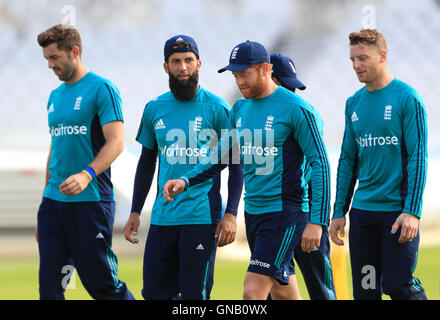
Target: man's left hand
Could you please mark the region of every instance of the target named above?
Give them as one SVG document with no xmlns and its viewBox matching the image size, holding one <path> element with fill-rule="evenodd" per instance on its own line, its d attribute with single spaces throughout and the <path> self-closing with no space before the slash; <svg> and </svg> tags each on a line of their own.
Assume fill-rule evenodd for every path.
<svg viewBox="0 0 440 320">
<path fill-rule="evenodd" d="M 90 179 L 86 173 L 82 172 L 75 174 L 67 178 L 59 187 L 60 192 L 66 195 L 76 195 L 83 191 L 86 188 L 90 181 Z"/>
<path fill-rule="evenodd" d="M 215 235 L 216 238 L 218 238 L 217 246 L 220 247 L 227 245 L 231 243 L 235 240 L 237 227 L 236 226 L 236 216 L 232 214 L 228 213 L 225 213 L 223 217 L 219 223 L 218 223 Z"/>
<path fill-rule="evenodd" d="M 400 226 L 401 228 L 400 236 L 398 240 L 399 243 L 405 243 L 412 240 L 417 236 L 419 225 L 419 218 L 414 215 L 407 213 L 401 213 L 397 218 L 395 222 L 392 226 L 391 233 L 395 234 Z"/>
</svg>

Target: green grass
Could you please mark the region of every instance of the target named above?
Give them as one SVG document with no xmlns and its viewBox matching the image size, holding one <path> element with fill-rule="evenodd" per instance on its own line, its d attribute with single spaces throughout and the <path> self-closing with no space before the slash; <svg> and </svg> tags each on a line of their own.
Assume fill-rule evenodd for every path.
<svg viewBox="0 0 440 320">
<path fill-rule="evenodd" d="M 6 258 L 2 257 L 0 263 L 0 300 L 21 300 L 38 299 L 38 258 Z M 212 291 L 211 298 L 215 300 L 238 300 L 242 298 L 243 282 L 247 266 L 247 261 L 235 261 L 218 259 L 216 262 L 214 286 Z M 419 252 L 419 258 L 415 276 L 420 279 L 429 299 L 434 300 L 440 300 L 440 247 L 435 247 L 431 248 L 421 248 Z M 142 299 L 141 293 L 142 283 L 142 257 L 131 257 L 119 256 L 119 273 L 120 279 L 126 282 L 136 299 Z M 66 299 L 90 299 L 90 297 L 82 286 L 80 280 L 76 275 L 76 288 L 72 289 L 66 290 Z M 309 299 L 304 282 L 300 273 L 297 276 L 302 298 Z M 347 270 L 350 270 L 348 256 L 347 258 Z M 351 283 L 351 276 L 347 274 L 349 284 Z M 351 298 L 351 287 L 349 286 L 349 293 Z"/>
</svg>

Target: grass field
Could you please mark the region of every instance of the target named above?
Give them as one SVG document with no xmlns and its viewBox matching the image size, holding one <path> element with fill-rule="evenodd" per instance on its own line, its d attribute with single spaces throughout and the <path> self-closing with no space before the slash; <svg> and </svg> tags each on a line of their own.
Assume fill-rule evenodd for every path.
<svg viewBox="0 0 440 320">
<path fill-rule="evenodd" d="M 38 258 L 6 258 L 2 257 L 0 264 L 0 300 L 27 300 L 38 299 Z M 247 265 L 247 261 L 237 261 L 217 259 L 215 269 L 215 280 L 212 295 L 212 299 L 217 300 L 238 300 L 242 298 L 243 281 Z M 426 291 L 428 298 L 432 300 L 440 300 L 440 247 L 429 247 L 420 249 L 417 268 L 414 275 L 419 278 Z M 121 256 L 119 259 L 119 269 L 120 279 L 126 283 L 137 299 L 142 299 L 141 293 L 142 281 L 142 257 L 127 257 Z M 90 297 L 82 286 L 78 277 L 74 280 L 75 288 L 66 290 L 66 298 L 77 300 L 90 299 Z M 306 288 L 301 275 L 298 273 L 298 281 L 303 299 L 309 299 Z M 348 283 L 351 284 L 351 278 L 348 273 Z M 347 258 L 347 270 L 350 270 L 349 265 L 349 261 Z M 353 296 L 349 285 L 349 296 Z M 389 298 L 385 296 L 384 299 Z"/>
</svg>

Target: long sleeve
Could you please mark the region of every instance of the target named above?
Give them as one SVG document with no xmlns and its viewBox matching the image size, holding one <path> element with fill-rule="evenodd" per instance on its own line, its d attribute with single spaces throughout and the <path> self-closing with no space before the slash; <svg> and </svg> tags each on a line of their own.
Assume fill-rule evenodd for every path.
<svg viewBox="0 0 440 320">
<path fill-rule="evenodd" d="M 313 112 L 305 108 L 301 108 L 294 116 L 292 120 L 294 129 L 293 132 L 295 140 L 297 141 L 307 160 L 311 167 L 311 181 L 312 190 L 310 215 L 309 222 L 323 225 L 327 224 L 330 207 L 330 167 L 327 152 L 321 132 L 320 127 L 321 120 L 317 112 Z"/>
<path fill-rule="evenodd" d="M 157 148 L 149 149 L 142 147 L 141 155 L 139 159 L 135 176 L 133 193 L 132 200 L 132 205 L 131 212 L 135 212 L 140 214 L 144 205 L 146 199 L 151 186 L 154 175 L 157 157 Z"/>
<path fill-rule="evenodd" d="M 205 181 L 213 177 L 229 165 L 233 165 L 240 164 L 240 158 L 238 146 L 236 142 L 236 129 L 231 129 L 234 125 L 230 116 L 227 123 L 222 123 L 223 127 L 217 131 L 222 132 L 222 134 L 217 144 L 213 146 L 209 157 L 206 157 L 191 170 L 181 177 L 185 182 L 187 187 L 193 186 Z"/>
<path fill-rule="evenodd" d="M 427 170 L 427 117 L 424 105 L 422 101 L 419 97 L 410 94 L 406 99 L 403 116 L 402 123 L 404 142 L 402 142 L 403 156 L 403 161 L 402 165 L 405 179 L 405 172 L 407 176 L 407 193 L 404 204 L 403 212 L 408 213 L 421 217 L 422 203 L 422 199 L 426 180 Z"/>
<path fill-rule="evenodd" d="M 348 210 L 350 205 L 357 179 L 357 172 L 359 160 L 357 147 L 348 110 L 349 102 L 347 101 L 345 116 L 345 128 L 337 172 L 337 186 L 335 203 L 334 208 L 333 218 L 337 218 L 344 217 Z"/>
<path fill-rule="evenodd" d="M 240 201 L 243 187 L 243 167 L 239 164 L 230 164 L 229 167 L 228 190 L 228 197 L 227 204 L 225 212 L 230 214 L 237 215 L 238 206 Z"/>
</svg>

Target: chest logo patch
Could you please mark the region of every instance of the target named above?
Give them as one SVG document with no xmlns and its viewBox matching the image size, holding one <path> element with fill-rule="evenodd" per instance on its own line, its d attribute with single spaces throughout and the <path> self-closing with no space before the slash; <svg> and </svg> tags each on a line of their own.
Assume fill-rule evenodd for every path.
<svg viewBox="0 0 440 320">
<path fill-rule="evenodd" d="M 200 132 L 201 131 L 202 123 L 202 117 L 198 116 L 196 117 L 195 117 L 193 130 L 196 132 Z"/>
<path fill-rule="evenodd" d="M 80 110 L 81 100 L 82 102 L 82 96 L 78 96 L 80 97 L 77 97 L 75 102 L 74 109 L 75 110 Z"/>
<path fill-rule="evenodd" d="M 163 121 L 163 119 L 159 119 L 156 123 L 155 128 L 155 130 L 161 129 L 165 129 L 166 127 Z"/>
<path fill-rule="evenodd" d="M 351 117 L 351 121 L 354 122 L 359 120 L 358 116 L 357 116 L 356 112 L 353 112 L 352 116 Z"/>
<path fill-rule="evenodd" d="M 392 107 L 391 105 L 387 105 L 385 106 L 384 115 L 384 120 L 391 120 L 392 114 Z"/>
<path fill-rule="evenodd" d="M 274 117 L 270 115 L 270 116 L 267 117 L 264 130 L 272 130 L 273 120 L 274 122 Z"/>
</svg>

